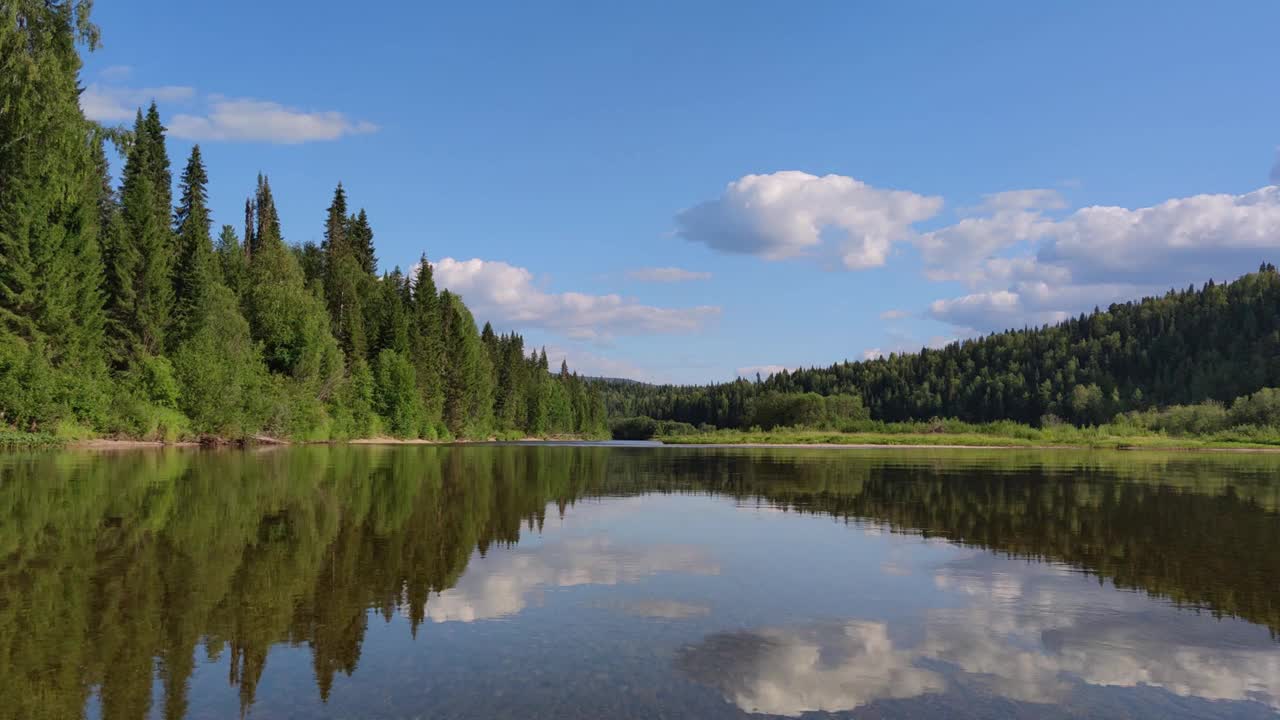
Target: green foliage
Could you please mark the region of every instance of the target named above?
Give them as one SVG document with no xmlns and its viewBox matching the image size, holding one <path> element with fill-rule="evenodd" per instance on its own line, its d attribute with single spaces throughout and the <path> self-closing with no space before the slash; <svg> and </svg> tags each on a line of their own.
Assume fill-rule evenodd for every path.
<svg viewBox="0 0 1280 720">
<path fill-rule="evenodd" d="M 380 423 L 375 406 L 375 378 L 366 361 L 362 358 L 354 358 L 346 380 L 341 386 L 329 406 L 329 413 L 333 420 L 332 439 L 364 438 L 378 435 Z"/>
<path fill-rule="evenodd" d="M 846 394 L 824 397 L 815 393 L 791 393 L 765 392 L 748 401 L 747 413 L 749 425 L 766 429 L 789 427 L 834 428 L 846 423 L 869 418 L 869 414 L 858 396 Z"/>
<path fill-rule="evenodd" d="M 690 424 L 673 421 L 656 421 L 651 418 L 641 417 L 619 419 L 612 422 L 610 428 L 611 437 L 616 440 L 648 440 L 658 437 L 670 438 L 690 436 L 697 434 L 699 430 Z"/>
<path fill-rule="evenodd" d="M 217 285 L 212 288 L 205 308 L 192 335 L 182 343 L 174 354 L 175 375 L 182 390 L 178 404 L 191 420 L 193 428 L 197 433 L 234 438 L 250 434 L 261 426 L 264 412 L 263 397 L 270 387 L 266 369 L 257 345 L 252 339 L 248 322 L 242 317 L 235 295 L 225 286 Z"/>
<path fill-rule="evenodd" d="M 441 293 L 439 303 L 443 349 L 442 368 L 443 420 L 450 433 L 458 437 L 486 437 L 491 425 L 492 403 L 492 387 L 489 363 L 471 313 L 457 296 L 447 291 Z"/>
<path fill-rule="evenodd" d="M 15 0 L 0 4 L 0 427 L 81 435 L 94 431 L 134 437 L 172 439 L 196 434 L 235 437 L 264 432 L 291 438 L 322 440 L 377 434 L 382 426 L 403 437 L 486 437 L 496 430 L 519 436 L 548 432 L 590 435 L 604 432 L 603 396 L 567 373 L 552 381 L 544 357 L 524 357 L 523 339 L 514 334 L 479 339 L 473 317 L 459 297 L 438 294 L 425 255 L 415 278 L 394 270 L 378 279 L 373 230 L 366 212 L 348 213 L 346 192 L 339 184 L 326 217 L 322 245 L 286 246 L 269 179 L 262 173 L 245 205 L 243 238 L 225 224 L 213 245 L 207 175 L 201 148 L 194 146 L 183 170 L 175 209 L 165 128 L 157 105 L 138 110 L 132 129 L 98 127 L 80 109 L 78 44 L 97 46 L 88 0 Z M 119 190 L 112 188 L 105 141 L 127 150 Z"/>
<path fill-rule="evenodd" d="M 0 337 L 0 426 L 9 425 L 25 430 L 34 430 L 46 427 L 67 413 L 67 409 L 58 403 L 58 379 L 49 362 L 42 342 L 38 340 L 30 345 L 11 337 L 6 340 Z"/>
<path fill-rule="evenodd" d="M 658 433 L 658 423 L 652 418 L 642 416 L 630 418 L 622 418 L 614 420 L 611 424 L 611 435 L 614 440 L 648 440 L 654 438 Z"/>
<path fill-rule="evenodd" d="M 1280 389 L 1274 388 L 1264 388 L 1255 393 L 1238 398 L 1232 403 L 1229 414 L 1231 424 L 1237 426 L 1250 426 L 1280 428 Z"/>
<path fill-rule="evenodd" d="M 380 414 L 387 419 L 389 431 L 397 437 L 413 438 L 418 436 L 422 428 L 423 408 L 412 363 L 404 353 L 385 348 L 378 356 L 374 374 L 375 380 L 374 394 L 375 406 Z"/>
<path fill-rule="evenodd" d="M 859 396 L 873 418 L 893 422 L 952 417 L 975 423 L 1007 419 L 1030 425 L 1050 414 L 1079 425 L 1099 425 L 1118 413 L 1213 400 L 1224 402 L 1280 384 L 1280 275 L 1270 263 L 1226 285 L 1214 283 L 1109 307 L 1056 325 L 1007 331 L 934 349 L 876 359 L 780 373 L 756 383 L 745 380 L 707 386 L 656 386 L 630 382 L 598 382 L 612 417 L 647 416 L 726 428 L 750 427 L 753 398 L 769 393 Z"/>
<path fill-rule="evenodd" d="M 182 193 L 174 221 L 177 243 L 177 252 L 173 281 L 176 310 L 176 338 L 181 339 L 193 332 L 198 318 L 210 304 L 210 294 L 217 275 L 215 271 L 212 239 L 210 233 L 211 221 L 207 206 L 207 175 L 198 145 L 194 145 L 180 184 Z"/>
<path fill-rule="evenodd" d="M 179 386 L 172 363 L 164 356 L 142 356 L 135 361 L 126 377 L 128 385 L 141 398 L 159 407 L 171 409 L 177 409 L 180 392 Z"/>
<path fill-rule="evenodd" d="M 166 334 L 170 328 L 174 291 L 172 274 L 172 255 L 167 204 L 162 205 L 170 192 L 155 187 L 155 177 L 168 177 L 167 160 L 156 156 L 163 154 L 163 138 L 155 145 L 154 131 L 139 111 L 135 125 L 137 139 L 125 164 L 121 198 L 121 224 L 107 246 L 107 278 L 108 300 L 117 362 L 124 365 L 131 358 L 146 354 L 155 355 L 164 352 Z"/>
</svg>

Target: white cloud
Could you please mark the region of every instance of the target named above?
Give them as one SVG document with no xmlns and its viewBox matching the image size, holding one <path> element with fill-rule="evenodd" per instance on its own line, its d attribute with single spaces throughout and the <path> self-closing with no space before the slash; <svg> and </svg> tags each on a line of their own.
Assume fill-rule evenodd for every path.
<svg viewBox="0 0 1280 720">
<path fill-rule="evenodd" d="M 991 193 L 983 196 L 983 202 L 975 211 L 982 214 L 1026 210 L 1052 210 L 1063 209 L 1067 207 L 1066 199 L 1057 190 L 1038 188 L 1036 189 L 1024 189 Z"/>
<path fill-rule="evenodd" d="M 796 370 L 798 367 L 773 364 L 767 364 L 765 365 L 756 365 L 741 367 L 737 368 L 737 377 L 752 379 L 758 374 L 763 378 L 786 371 L 789 372 Z"/>
<path fill-rule="evenodd" d="M 290 108 L 274 102 L 250 99 L 234 99 L 214 97 L 206 114 L 177 114 L 170 120 L 170 131 L 173 136 L 194 140 L 238 141 L 257 141 L 286 144 L 336 140 L 344 136 L 374 133 L 379 128 L 371 122 L 352 120 L 341 112 L 331 111 L 308 112 Z"/>
<path fill-rule="evenodd" d="M 534 327 L 560 332 L 577 340 L 623 335 L 681 334 L 696 332 L 718 317 L 721 309 L 716 306 L 700 306 L 685 308 L 663 308 L 646 305 L 616 294 L 594 295 L 575 292 L 552 293 L 539 288 L 529 270 L 502 262 L 478 259 L 462 260 L 443 258 L 433 264 L 435 280 L 440 285 L 462 296 L 477 318 L 484 318 L 512 327 L 527 328 Z"/>
<path fill-rule="evenodd" d="M 202 95 L 189 86 L 169 86 L 134 88 L 111 84 L 91 83 L 81 94 L 80 105 L 87 118 L 104 123 L 128 122 L 134 118 L 138 108 L 156 100 L 165 116 L 173 105 L 189 109 L 171 115 L 168 123 L 170 136 L 191 140 L 238 141 L 255 141 L 288 144 L 333 140 L 346 136 L 376 132 L 379 128 L 371 122 L 353 120 L 337 111 L 306 112 L 265 100 L 228 98 L 218 95 Z M 131 71 L 127 66 L 113 66 L 98 73 L 107 83 L 124 79 Z"/>
<path fill-rule="evenodd" d="M 975 292 L 931 303 L 930 314 L 939 320 L 987 331 L 1056 321 L 1077 313 L 1210 279 L 1229 280 L 1280 254 L 1280 187 L 1268 186 L 1242 195 L 1208 194 L 1173 199 L 1143 208 L 1096 206 L 1079 209 L 1058 220 L 1046 216 L 1038 209 L 1003 210 L 982 218 L 970 218 L 919 238 L 930 278 L 964 280 Z"/>
<path fill-rule="evenodd" d="M 580 349 L 568 349 L 556 346 L 545 347 L 548 357 L 548 364 L 552 371 L 557 371 L 563 361 L 567 363 L 570 370 L 584 376 L 635 380 L 652 383 L 662 383 L 661 378 L 649 370 L 627 361 L 608 357 Z"/>
<path fill-rule="evenodd" d="M 110 82 L 117 82 L 127 79 L 132 73 L 132 67 L 127 65 L 113 65 L 102 69 L 97 75 L 104 80 Z"/>
<path fill-rule="evenodd" d="M 1040 239 L 1052 230 L 1054 224 L 1037 211 L 1023 210 L 1001 210 L 987 217 L 966 218 L 955 224 L 920 236 L 917 242 L 925 262 L 930 268 L 928 275 L 935 280 L 958 279 L 969 276 L 984 262 L 992 259 L 995 253 L 1011 246 Z"/>
<path fill-rule="evenodd" d="M 895 320 L 904 319 L 909 317 L 913 314 L 909 311 L 901 309 L 891 309 L 880 313 L 879 317 L 883 320 Z"/>
<path fill-rule="evenodd" d="M 879 189 L 850 177 L 831 174 L 821 177 L 798 171 L 782 171 L 766 175 L 748 175 L 730 183 L 721 197 L 690 208 L 676 215 L 676 234 L 724 252 L 756 255 L 772 261 L 803 256 L 834 256 L 845 269 L 859 269 L 884 265 L 893 243 L 912 237 L 912 225 L 937 215 L 943 200 L 906 191 Z"/>
<path fill-rule="evenodd" d="M 80 104 L 85 116 L 92 120 L 104 123 L 117 123 L 130 121 L 134 119 L 139 108 L 149 104 L 153 99 L 158 103 L 176 103 L 188 101 L 195 96 L 195 89 L 185 86 L 165 86 L 135 89 L 101 85 L 94 83 L 86 87 L 80 96 Z"/>
<path fill-rule="evenodd" d="M 666 283 L 705 280 L 711 279 L 712 273 L 703 271 L 693 271 L 675 267 L 654 267 L 652 268 L 642 268 L 629 271 L 626 275 L 633 279 L 646 282 Z"/>
</svg>

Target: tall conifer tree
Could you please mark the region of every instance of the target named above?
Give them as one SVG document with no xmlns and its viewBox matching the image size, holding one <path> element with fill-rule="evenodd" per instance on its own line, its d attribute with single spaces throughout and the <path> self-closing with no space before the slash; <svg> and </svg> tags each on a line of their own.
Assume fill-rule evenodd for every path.
<svg viewBox="0 0 1280 720">
<path fill-rule="evenodd" d="M 160 213 L 152 176 L 151 143 L 135 142 L 126 160 L 121 195 L 121 226 L 118 235 L 112 238 L 108 272 L 109 303 L 117 362 L 142 353 L 156 355 L 162 353 L 166 333 L 170 326 L 172 305 L 171 248 L 168 239 L 168 211 Z M 135 132 L 140 139 L 148 133 L 140 110 L 135 125 Z M 160 225 L 160 217 L 165 218 L 165 225 Z"/>
<path fill-rule="evenodd" d="M 177 247 L 174 277 L 177 335 L 184 336 L 190 333 L 201 311 L 208 305 L 210 288 L 213 281 L 213 246 L 210 232 L 211 222 L 207 206 L 207 175 L 198 145 L 194 145 L 180 181 L 181 195 L 174 217 Z"/>
</svg>

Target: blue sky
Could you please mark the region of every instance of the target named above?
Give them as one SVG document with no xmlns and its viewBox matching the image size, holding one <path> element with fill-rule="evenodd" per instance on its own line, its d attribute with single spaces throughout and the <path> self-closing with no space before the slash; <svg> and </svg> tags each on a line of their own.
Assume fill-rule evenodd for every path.
<svg viewBox="0 0 1280 720">
<path fill-rule="evenodd" d="M 368 209 L 382 266 L 410 266 L 423 251 L 437 264 L 436 275 L 500 330 L 514 329 L 584 372 L 674 382 L 720 381 L 761 366 L 797 367 L 911 349 L 1005 327 L 1042 322 L 1175 285 L 1234 277 L 1280 255 L 1280 93 L 1276 93 L 1275 44 L 1280 4 L 1167 2 L 449 3 L 353 6 L 347 2 L 102 2 L 94 8 L 105 46 L 88 57 L 83 75 L 85 112 L 110 123 L 130 119 L 135 105 L 157 98 L 168 126 L 175 174 L 195 141 L 208 162 L 215 222 L 240 226 L 244 199 L 260 170 L 270 175 L 288 241 L 318 240 L 334 185 L 341 179 L 354 205 Z"/>
</svg>

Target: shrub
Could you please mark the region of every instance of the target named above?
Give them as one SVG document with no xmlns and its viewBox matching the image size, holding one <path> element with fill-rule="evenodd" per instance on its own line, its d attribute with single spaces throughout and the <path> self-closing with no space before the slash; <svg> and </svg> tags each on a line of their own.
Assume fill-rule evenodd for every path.
<svg viewBox="0 0 1280 720">
<path fill-rule="evenodd" d="M 391 433 L 398 437 L 407 438 L 418 437 L 424 413 L 420 394 L 417 387 L 415 371 L 411 362 L 404 354 L 385 348 L 378 356 L 374 376 L 374 404 L 378 411 L 387 422 L 387 426 Z"/>
<path fill-rule="evenodd" d="M 676 421 L 658 421 L 655 435 L 662 436 L 682 436 L 695 434 L 699 431 L 692 425 L 687 423 Z"/>
<path fill-rule="evenodd" d="M 211 288 L 209 305 L 195 333 L 180 345 L 174 355 L 173 366 L 181 391 L 177 405 L 188 415 L 196 432 L 229 437 L 240 437 L 255 432 L 263 422 L 262 396 L 268 385 L 267 372 L 258 347 L 251 338 L 249 325 L 238 309 L 236 299 L 227 288 L 219 285 Z"/>
<path fill-rule="evenodd" d="M 1228 415 L 1231 425 L 1247 425 L 1261 427 L 1280 427 L 1280 389 L 1272 388 L 1264 388 L 1255 393 L 1238 398 L 1232 403 Z"/>
<path fill-rule="evenodd" d="M 658 423 L 654 419 L 644 416 L 619 419 L 614 421 L 611 427 L 611 433 L 614 440 L 645 440 L 652 439 L 658 432 Z"/>
</svg>

